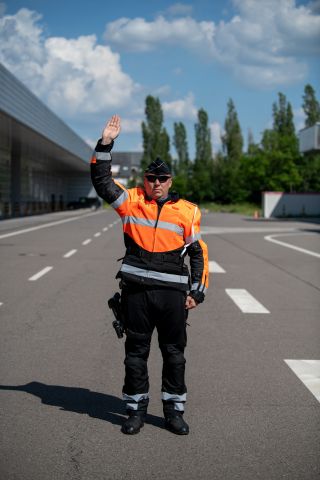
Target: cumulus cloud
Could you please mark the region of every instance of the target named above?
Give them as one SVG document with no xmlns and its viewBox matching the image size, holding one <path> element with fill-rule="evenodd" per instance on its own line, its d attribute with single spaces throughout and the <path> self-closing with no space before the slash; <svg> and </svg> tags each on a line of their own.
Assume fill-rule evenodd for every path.
<svg viewBox="0 0 320 480">
<path fill-rule="evenodd" d="M 197 109 L 194 103 L 194 97 L 192 93 L 189 93 L 186 98 L 169 102 L 162 102 L 162 108 L 164 113 L 167 117 L 177 119 L 194 120 L 197 115 Z"/>
<path fill-rule="evenodd" d="M 109 46 L 99 45 L 95 35 L 81 36 L 74 39 L 55 37 L 46 38 L 40 23 L 41 16 L 37 13 L 24 8 L 20 10 L 14 15 L 5 15 L 0 18 L 0 60 L 5 66 L 48 104 L 52 108 L 60 113 L 73 116 L 82 113 L 94 113 L 120 107 L 129 101 L 135 88 L 134 83 L 130 77 L 122 71 L 119 54 L 113 52 Z"/>
<path fill-rule="evenodd" d="M 296 6 L 295 0 L 232 0 L 237 13 L 230 21 L 216 24 L 212 21 L 199 22 L 188 16 L 172 19 L 161 16 L 149 22 L 142 18 L 121 18 L 106 25 L 104 38 L 120 49 L 142 52 L 175 45 L 193 52 L 198 56 L 205 56 L 211 61 L 220 63 L 230 70 L 241 82 L 258 87 L 273 87 L 301 81 L 307 74 L 307 60 L 310 55 L 317 55 L 320 51 L 320 17 L 317 13 L 319 4 L 317 0 L 305 6 Z"/>
<path fill-rule="evenodd" d="M 166 12 L 168 15 L 177 16 L 187 16 L 192 14 L 193 10 L 193 6 L 189 4 L 177 3 L 176 3 L 167 8 Z"/>
<path fill-rule="evenodd" d="M 143 18 L 139 18 L 131 19 L 123 17 L 107 24 L 104 37 L 107 42 L 111 42 L 121 49 L 132 51 L 150 51 L 161 45 L 166 46 L 174 44 L 199 51 L 205 46 L 207 48 L 213 45 L 214 23 L 205 21 L 198 22 L 189 17 L 183 17 L 172 20 L 168 20 L 162 16 L 158 16 L 154 22 L 148 22 Z"/>
</svg>

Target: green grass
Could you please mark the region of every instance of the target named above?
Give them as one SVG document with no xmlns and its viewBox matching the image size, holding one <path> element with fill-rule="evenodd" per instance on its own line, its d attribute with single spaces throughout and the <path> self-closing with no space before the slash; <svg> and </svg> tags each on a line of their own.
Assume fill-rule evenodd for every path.
<svg viewBox="0 0 320 480">
<path fill-rule="evenodd" d="M 225 205 L 211 202 L 200 204 L 201 208 L 209 210 L 211 212 L 232 213 L 236 213 L 248 216 L 254 216 L 255 212 L 258 212 L 260 218 L 262 215 L 262 209 L 255 204 L 248 203 L 234 204 Z"/>
</svg>

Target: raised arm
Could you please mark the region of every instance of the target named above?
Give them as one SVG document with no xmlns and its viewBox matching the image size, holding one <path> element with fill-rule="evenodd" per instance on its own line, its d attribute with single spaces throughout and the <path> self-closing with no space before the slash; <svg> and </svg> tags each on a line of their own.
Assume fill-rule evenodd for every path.
<svg viewBox="0 0 320 480">
<path fill-rule="evenodd" d="M 113 146 L 113 142 L 118 136 L 120 132 L 120 117 L 117 115 L 113 115 L 104 128 L 102 133 L 102 137 L 98 142 L 93 153 L 91 161 L 91 178 L 94 187 L 99 196 L 105 200 L 115 208 L 118 206 L 118 200 L 121 195 L 124 195 L 125 188 L 121 185 L 113 180 L 111 170 L 111 151 Z"/>
</svg>

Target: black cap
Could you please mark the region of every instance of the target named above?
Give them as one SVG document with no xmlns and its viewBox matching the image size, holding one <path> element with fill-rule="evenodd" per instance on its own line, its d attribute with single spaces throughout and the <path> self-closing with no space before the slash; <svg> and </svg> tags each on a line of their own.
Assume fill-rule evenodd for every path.
<svg viewBox="0 0 320 480">
<path fill-rule="evenodd" d="M 171 175 L 171 171 L 170 168 L 161 158 L 157 157 L 157 159 L 149 164 L 145 172 L 146 173 L 158 175 Z"/>
</svg>

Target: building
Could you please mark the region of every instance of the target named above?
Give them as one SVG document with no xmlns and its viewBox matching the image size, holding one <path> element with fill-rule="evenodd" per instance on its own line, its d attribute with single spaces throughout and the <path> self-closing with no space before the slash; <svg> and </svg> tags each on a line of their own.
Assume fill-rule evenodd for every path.
<svg viewBox="0 0 320 480">
<path fill-rule="evenodd" d="M 89 162 L 92 153 L 92 149 L 0 63 L 0 219 L 16 216 L 28 215 L 66 209 L 68 202 L 76 200 L 82 196 L 90 196 L 94 195 L 90 177 Z"/>
<path fill-rule="evenodd" d="M 112 153 L 112 170 L 113 176 L 117 181 L 121 182 L 124 186 L 128 185 L 129 180 L 135 179 L 138 177 L 141 170 L 140 165 L 143 153 L 144 152 L 117 152 L 116 149 Z"/>
</svg>

